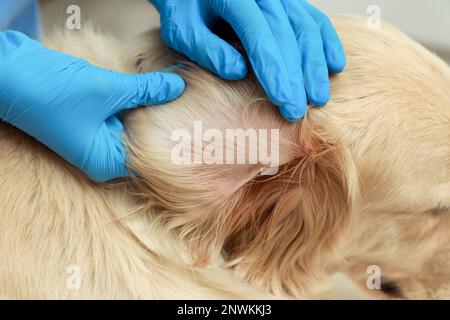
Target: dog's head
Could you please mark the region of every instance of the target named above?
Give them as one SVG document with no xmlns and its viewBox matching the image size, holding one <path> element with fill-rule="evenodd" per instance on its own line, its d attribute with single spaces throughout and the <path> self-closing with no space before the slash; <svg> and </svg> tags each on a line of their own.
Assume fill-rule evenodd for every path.
<svg viewBox="0 0 450 320">
<path fill-rule="evenodd" d="M 269 288 L 275 293 L 296 296 L 313 292 L 318 281 L 331 272 L 343 269 L 365 285 L 369 266 L 378 265 L 385 291 L 404 297 L 438 297 L 450 294 L 450 268 L 446 267 L 450 250 L 450 236 L 447 231 L 450 223 L 450 72 L 447 65 L 395 29 L 384 24 L 382 30 L 368 30 L 363 19 L 346 17 L 335 21 L 348 55 L 348 67 L 344 73 L 332 79 L 332 100 L 326 108 L 312 108 L 304 120 L 296 124 L 284 122 L 265 98 L 254 77 L 238 82 L 223 81 L 176 56 L 156 41 L 156 33 L 134 56 L 131 69 L 138 71 L 147 71 L 183 61 L 184 66 L 179 70 L 187 80 L 187 91 L 181 98 L 166 106 L 143 109 L 128 115 L 130 165 L 140 176 L 137 180 L 139 190 L 150 211 L 177 233 L 192 253 L 194 263 L 205 264 L 221 253 L 230 268 L 243 278 Z M 239 150 L 246 156 L 242 163 L 238 158 Z M 235 135 L 231 140 L 227 139 L 229 130 Z"/>
<path fill-rule="evenodd" d="M 408 298 L 449 298 L 450 291 L 450 155 L 450 69 L 444 62 L 387 24 L 381 30 L 373 31 L 365 29 L 359 21 L 347 21 L 343 36 L 349 56 L 347 72 L 333 81 L 334 95 L 331 110 L 323 109 L 335 119 L 341 128 L 340 133 L 349 148 L 359 176 L 360 195 L 357 209 L 353 214 L 343 254 L 346 259 L 347 271 L 364 287 L 370 282 L 375 271 L 380 273 L 381 292 L 389 297 Z M 321 122 L 319 113 L 317 123 Z"/>
</svg>

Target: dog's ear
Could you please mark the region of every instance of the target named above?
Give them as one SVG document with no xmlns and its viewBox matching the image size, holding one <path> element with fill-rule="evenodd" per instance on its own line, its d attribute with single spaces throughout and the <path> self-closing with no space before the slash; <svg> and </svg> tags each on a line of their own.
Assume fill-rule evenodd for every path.
<svg viewBox="0 0 450 320">
<path fill-rule="evenodd" d="M 350 155 L 345 147 L 320 136 L 305 120 L 296 133 L 298 138 L 296 148 L 289 147 L 290 155 L 284 159 L 277 176 L 258 176 L 256 168 L 229 167 L 227 171 L 215 176 L 212 180 L 220 181 L 218 190 L 227 190 L 222 198 L 211 201 L 214 197 L 211 193 L 209 200 L 186 215 L 177 215 L 176 225 L 199 263 L 207 263 L 211 257 L 223 252 L 230 266 L 249 281 L 261 284 L 276 294 L 287 294 L 298 298 L 305 291 L 312 288 L 316 280 L 320 280 L 324 273 L 323 259 L 335 249 L 342 231 L 347 224 L 357 193 L 357 179 Z"/>
<path fill-rule="evenodd" d="M 234 201 L 233 206 L 228 212 L 229 216 L 224 219 L 227 236 L 225 244 L 226 252 L 231 265 L 244 274 L 247 280 L 263 284 L 277 294 L 285 293 L 297 297 L 323 275 L 324 266 L 320 264 L 325 262 L 327 254 L 332 254 L 335 248 L 342 230 L 347 224 L 357 193 L 357 179 L 350 155 L 345 147 L 336 142 L 326 141 L 324 137 L 319 136 L 305 120 L 298 132 L 299 148 L 303 151 L 301 156 L 292 160 L 283 167 L 279 175 L 272 179 L 258 179 L 246 186 Z"/>
<path fill-rule="evenodd" d="M 183 144 L 182 153 L 189 149 L 189 161 L 181 163 L 168 156 L 168 150 L 175 151 L 177 157 L 180 153 L 178 147 L 165 143 L 170 140 L 165 136 L 161 137 L 155 130 L 153 134 L 137 134 L 135 139 L 128 144 L 131 155 L 129 161 L 134 171 L 138 173 L 137 188 L 149 206 L 157 207 L 161 221 L 177 233 L 193 254 L 193 262 L 198 265 L 207 263 L 222 252 L 227 238 L 240 229 L 247 221 L 247 213 L 238 219 L 236 213 L 244 210 L 249 192 L 253 192 L 254 186 L 270 184 L 270 180 L 279 180 L 282 173 L 293 160 L 303 157 L 300 148 L 289 139 L 273 133 L 269 134 L 267 143 L 261 143 L 269 149 L 263 152 L 267 156 L 260 157 L 259 150 L 255 150 L 258 154 L 256 164 L 237 164 L 233 162 L 226 164 L 205 164 L 203 161 L 197 164 L 192 160 L 206 149 L 202 143 L 198 149 L 191 140 Z M 246 142 L 243 146 L 226 142 L 222 152 L 224 156 L 230 148 L 235 155 L 245 154 L 248 161 L 250 144 Z M 134 124 L 135 133 L 145 125 Z M 136 121 L 144 121 L 140 118 Z"/>
<path fill-rule="evenodd" d="M 142 193 L 151 199 L 148 203 L 166 225 L 176 233 L 192 254 L 192 264 L 205 265 L 223 253 L 229 265 L 250 281 L 264 285 L 277 294 L 287 294 L 298 297 L 305 291 L 311 289 L 324 271 L 323 263 L 327 254 L 333 253 L 339 238 L 349 219 L 357 193 L 357 177 L 349 151 L 340 143 L 325 136 L 323 130 L 311 127 L 309 119 L 304 119 L 301 125 L 294 125 L 287 141 L 280 141 L 280 171 L 274 176 L 259 176 L 260 165 L 218 165 L 178 166 L 160 157 L 169 147 L 156 142 L 168 140 L 154 135 L 145 135 L 155 140 L 150 143 L 134 141 L 133 166 L 142 178 L 139 187 Z"/>
</svg>

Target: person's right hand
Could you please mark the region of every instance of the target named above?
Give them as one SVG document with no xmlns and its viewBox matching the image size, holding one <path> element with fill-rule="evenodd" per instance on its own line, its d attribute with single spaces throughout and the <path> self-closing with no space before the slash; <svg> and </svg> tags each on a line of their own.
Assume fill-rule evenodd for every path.
<svg viewBox="0 0 450 320">
<path fill-rule="evenodd" d="M 150 0 L 160 12 L 162 37 L 167 45 L 225 79 L 234 80 L 242 79 L 247 73 L 246 63 L 243 57 L 229 44 L 210 31 L 220 19 L 228 22 L 237 34 L 244 46 L 257 77 L 271 101 L 280 108 L 282 116 L 291 121 L 295 121 L 303 117 L 306 111 L 307 100 L 316 105 L 322 106 L 328 102 L 330 95 L 328 72 L 339 73 L 345 68 L 346 59 L 340 40 L 330 20 L 321 12 L 303 0 Z"/>
<path fill-rule="evenodd" d="M 60 155 L 66 160 L 84 172 L 93 180 L 102 182 L 129 175 L 126 165 L 127 152 L 121 140 L 124 127 L 118 115 L 120 111 L 146 105 L 162 104 L 177 98 L 183 91 L 185 87 L 184 81 L 177 75 L 164 73 L 124 74 L 94 66 L 85 61 L 63 53 L 47 49 L 39 43 L 18 32 L 6 31 L 0 33 L 0 119 L 11 124 L 32 136 Z"/>
</svg>

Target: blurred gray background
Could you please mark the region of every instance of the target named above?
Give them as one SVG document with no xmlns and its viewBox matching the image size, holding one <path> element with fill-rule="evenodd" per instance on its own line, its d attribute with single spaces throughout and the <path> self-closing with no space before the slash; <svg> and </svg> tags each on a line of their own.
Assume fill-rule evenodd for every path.
<svg viewBox="0 0 450 320">
<path fill-rule="evenodd" d="M 416 0 L 310 0 L 311 4 L 315 5 L 327 14 L 347 13 L 370 16 L 366 9 L 373 4 L 381 9 L 381 18 L 395 24 L 405 32 L 438 54 L 450 63 L 450 0 L 434 0 L 428 1 Z M 83 21 L 92 21 L 97 25 L 111 32 L 124 41 L 131 39 L 139 33 L 150 28 L 158 26 L 159 20 L 156 10 L 145 0 L 41 0 L 44 29 L 64 27 L 67 16 L 66 11 L 68 5 L 75 4 L 80 6 Z"/>
</svg>

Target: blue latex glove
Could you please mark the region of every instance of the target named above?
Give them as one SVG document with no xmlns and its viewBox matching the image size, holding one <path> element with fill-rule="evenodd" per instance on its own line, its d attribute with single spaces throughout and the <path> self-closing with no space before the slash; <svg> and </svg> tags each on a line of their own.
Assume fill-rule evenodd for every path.
<svg viewBox="0 0 450 320">
<path fill-rule="evenodd" d="M 41 29 L 39 15 L 39 5 L 37 0 L 0 0 L 0 31 L 9 29 L 19 31 L 27 35 L 32 38 L 36 39 L 39 37 Z"/>
<path fill-rule="evenodd" d="M 125 165 L 127 154 L 120 138 L 124 128 L 117 114 L 121 111 L 143 105 L 164 103 L 174 99 L 182 93 L 185 86 L 183 81 L 178 75 L 158 73 L 137 74 L 129 75 L 107 70 L 94 66 L 83 60 L 58 52 L 50 50 L 19 32 L 7 31 L 0 33 L 0 118 L 32 136 L 60 155 L 69 162 L 86 173 L 95 181 L 102 182 L 129 175 Z"/>
<path fill-rule="evenodd" d="M 225 79 L 236 80 L 246 77 L 247 69 L 244 58 L 230 45 L 211 32 L 211 28 L 221 19 L 230 24 L 242 42 L 258 79 L 271 101 L 279 107 L 283 117 L 293 122 L 303 117 L 306 111 L 307 98 L 311 103 L 321 106 L 329 102 L 330 94 L 328 72 L 337 73 L 344 69 L 346 62 L 345 54 L 338 36 L 328 17 L 303 0 L 150 0 L 160 12 L 162 37 L 167 45 Z"/>
</svg>

